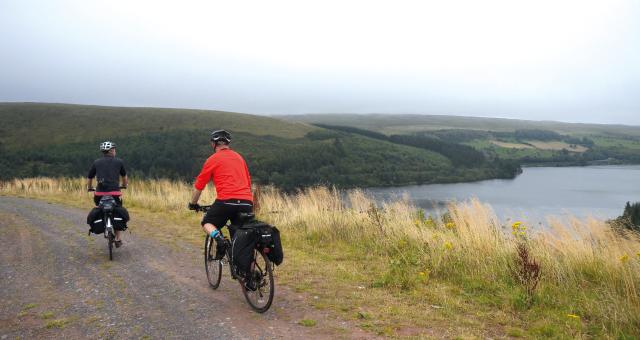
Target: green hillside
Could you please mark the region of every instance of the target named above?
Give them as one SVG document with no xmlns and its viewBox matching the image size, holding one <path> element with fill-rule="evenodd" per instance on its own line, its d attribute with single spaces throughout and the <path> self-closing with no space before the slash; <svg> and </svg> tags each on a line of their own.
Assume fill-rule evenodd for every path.
<svg viewBox="0 0 640 340">
<path fill-rule="evenodd" d="M 222 126 L 234 132 L 245 132 L 257 135 L 271 135 L 289 138 L 300 138 L 315 129 L 307 124 L 287 122 L 267 117 L 219 111 L 159 108 L 118 107 L 39 103 L 0 103 L 0 142 L 9 149 L 30 147 L 53 144 L 73 143 L 152 133 L 161 133 L 170 131 L 193 130 L 209 131 L 213 128 Z"/>
<path fill-rule="evenodd" d="M 640 163 L 640 126 L 590 124 L 577 124 L 545 121 L 541 122 L 509 119 L 428 115 L 408 115 L 372 114 L 366 115 L 348 114 L 306 115 L 280 116 L 292 122 L 302 122 L 330 128 L 356 128 L 366 135 L 368 131 L 382 134 L 393 141 L 412 139 L 412 145 L 421 144 L 429 144 L 432 150 L 439 145 L 433 143 L 446 144 L 459 149 L 459 145 L 466 145 L 484 154 L 487 158 L 514 161 L 524 165 L 577 165 L 600 164 Z M 448 158 L 454 157 L 443 152 Z"/>
<path fill-rule="evenodd" d="M 467 181 L 500 177 L 513 177 L 515 172 L 504 172 L 489 162 L 460 166 L 440 152 L 413 145 L 378 139 L 346 131 L 327 130 L 304 123 L 285 121 L 269 117 L 218 111 L 148 108 L 111 107 L 58 104 L 2 103 L 0 107 L 0 175 L 2 179 L 37 176 L 76 176 L 85 174 L 91 162 L 100 155 L 97 149 L 100 142 L 110 138 L 119 145 L 118 155 L 124 159 L 133 175 L 157 178 L 169 178 L 191 180 L 198 172 L 202 163 L 212 152 L 208 142 L 208 135 L 211 130 L 221 128 L 229 129 L 234 135 L 233 147 L 246 157 L 255 182 L 274 184 L 287 190 L 317 184 L 329 184 L 341 187 L 402 185 L 406 184 Z"/>
<path fill-rule="evenodd" d="M 337 125 L 352 126 L 374 131 L 378 131 L 387 134 L 404 134 L 427 131 L 453 129 L 479 130 L 486 131 L 496 131 L 500 132 L 530 129 L 537 130 L 550 130 L 561 134 L 578 135 L 627 136 L 640 137 L 640 126 L 570 123 L 547 121 L 534 121 L 513 119 L 438 115 L 396 114 L 307 114 L 303 115 L 285 115 L 277 117 L 291 121 Z"/>
</svg>

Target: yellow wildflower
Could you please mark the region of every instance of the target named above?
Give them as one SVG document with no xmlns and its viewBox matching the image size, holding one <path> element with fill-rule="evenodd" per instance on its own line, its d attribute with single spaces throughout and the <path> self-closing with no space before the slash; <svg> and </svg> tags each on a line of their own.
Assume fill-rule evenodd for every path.
<svg viewBox="0 0 640 340">
<path fill-rule="evenodd" d="M 640 257 L 640 252 L 639 252 L 635 254 L 638 255 L 636 256 Z"/>
<path fill-rule="evenodd" d="M 445 224 L 446 228 L 450 229 L 454 228 L 455 224 L 451 222 Z"/>
<path fill-rule="evenodd" d="M 421 272 L 420 271 L 419 276 L 424 277 L 426 276 L 426 273 L 425 272 Z"/>
<path fill-rule="evenodd" d="M 580 319 L 580 316 L 573 314 L 567 314 L 567 317 L 575 319 Z"/>
<path fill-rule="evenodd" d="M 444 248 L 447 250 L 451 250 L 453 246 L 451 242 L 447 241 L 444 244 Z"/>
<path fill-rule="evenodd" d="M 629 258 L 628 254 L 624 254 L 624 255 L 619 258 L 619 259 L 622 263 L 626 263 L 629 259 Z"/>
</svg>

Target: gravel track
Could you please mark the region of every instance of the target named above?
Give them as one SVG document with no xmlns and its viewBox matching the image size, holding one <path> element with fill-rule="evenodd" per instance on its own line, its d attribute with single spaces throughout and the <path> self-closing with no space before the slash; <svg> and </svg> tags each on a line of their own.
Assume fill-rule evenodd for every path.
<svg viewBox="0 0 640 340">
<path fill-rule="evenodd" d="M 145 223 L 132 216 L 131 231 L 124 235 L 125 246 L 114 250 L 114 261 L 109 261 L 106 240 L 100 235 L 87 236 L 86 211 L 37 200 L 0 196 L 0 339 L 31 338 L 172 338 L 190 339 L 197 338 L 234 339 L 309 338 L 369 338 L 367 334 L 343 321 L 333 318 L 306 305 L 303 297 L 276 283 L 276 296 L 272 309 L 264 314 L 254 313 L 246 303 L 237 282 L 230 280 L 227 269 L 223 267 L 223 281 L 218 291 L 210 289 L 205 276 L 202 260 L 202 249 L 178 242 L 176 247 L 135 232 L 136 224 Z M 298 320 L 310 315 L 318 321 L 318 326 L 309 328 L 298 325 Z"/>
</svg>

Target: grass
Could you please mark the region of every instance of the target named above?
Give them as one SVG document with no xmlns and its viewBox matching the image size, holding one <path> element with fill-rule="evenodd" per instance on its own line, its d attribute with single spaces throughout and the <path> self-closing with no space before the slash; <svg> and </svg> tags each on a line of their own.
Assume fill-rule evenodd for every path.
<svg viewBox="0 0 640 340">
<path fill-rule="evenodd" d="M 299 324 L 306 327 L 312 327 L 316 326 L 317 322 L 316 320 L 310 319 L 304 319 L 299 321 Z"/>
<path fill-rule="evenodd" d="M 582 153 L 589 149 L 585 147 L 580 145 L 575 145 L 573 146 L 565 142 L 559 141 L 551 141 L 547 142 L 539 141 L 535 141 L 531 140 L 526 142 L 536 147 L 535 148 L 543 150 L 562 150 L 564 149 L 568 151 Z"/>
<path fill-rule="evenodd" d="M 26 304 L 22 309 L 24 311 L 35 308 L 36 306 L 37 308 L 37 304 L 33 303 L 28 303 L 30 304 Z"/>
<path fill-rule="evenodd" d="M 310 304 L 356 323 L 362 328 L 381 335 L 403 336 L 490 337 L 568 338 L 583 337 L 626 338 L 640 336 L 640 241 L 636 235 L 615 233 L 603 221 L 574 219 L 565 223 L 550 219 L 545 230 L 532 230 L 523 225 L 502 225 L 490 207 L 476 200 L 458 203 L 449 207 L 449 212 L 442 221 L 425 215 L 406 201 L 401 200 L 379 206 L 360 190 L 353 190 L 344 194 L 326 187 L 318 187 L 292 194 L 284 194 L 272 188 L 261 188 L 258 197 L 258 218 L 279 226 L 285 248 L 285 263 L 276 270 L 278 284 L 285 284 L 308 296 Z M 203 236 L 198 226 L 199 216 L 184 209 L 191 189 L 185 183 L 166 181 L 139 181 L 134 179 L 124 199 L 134 218 L 148 219 L 156 234 L 170 233 L 199 247 Z M 1 194 L 43 198 L 89 208 L 89 198 L 83 190 L 82 180 L 37 178 L 11 181 L 2 184 Z M 513 274 L 518 258 L 516 246 L 523 244 L 541 269 L 540 281 L 532 296 L 528 295 L 521 277 Z M 214 197 L 210 191 L 202 197 Z"/>
<path fill-rule="evenodd" d="M 60 318 L 62 319 L 57 319 L 48 321 L 45 326 L 48 329 L 61 329 L 71 322 L 71 320 L 66 318 Z"/>
<path fill-rule="evenodd" d="M 39 316 L 43 319 L 50 319 L 55 316 L 55 313 L 51 311 L 48 311 L 44 312 Z"/>
</svg>

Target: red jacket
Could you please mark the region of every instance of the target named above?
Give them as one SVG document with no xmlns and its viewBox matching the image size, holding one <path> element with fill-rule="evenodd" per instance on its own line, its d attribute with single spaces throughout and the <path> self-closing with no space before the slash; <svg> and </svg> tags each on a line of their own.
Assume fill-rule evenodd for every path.
<svg viewBox="0 0 640 340">
<path fill-rule="evenodd" d="M 199 190 L 203 190 L 209 181 L 213 180 L 217 195 L 217 199 L 223 200 L 232 199 L 253 200 L 251 189 L 251 180 L 247 165 L 242 156 L 230 149 L 223 149 L 216 152 L 206 160 L 200 173 L 197 177 L 193 187 Z"/>
</svg>

